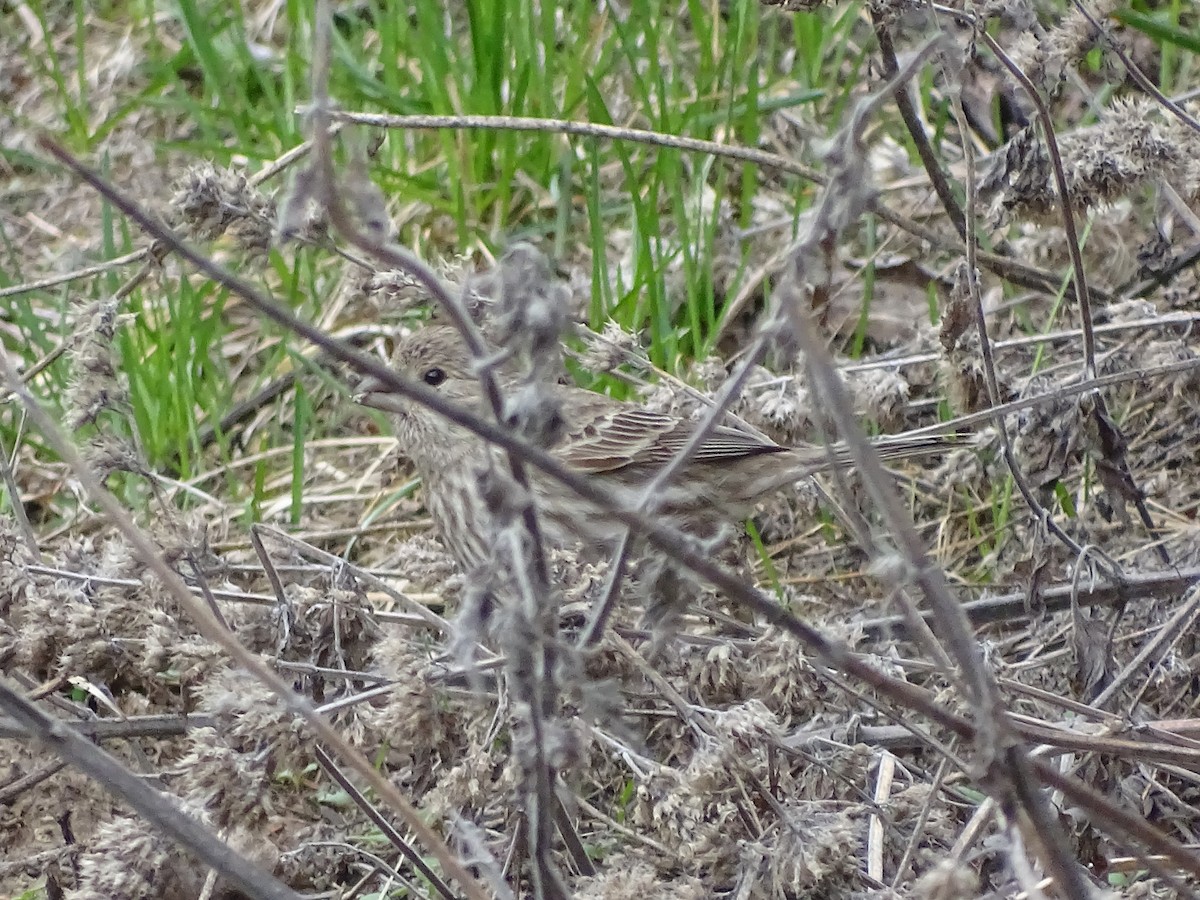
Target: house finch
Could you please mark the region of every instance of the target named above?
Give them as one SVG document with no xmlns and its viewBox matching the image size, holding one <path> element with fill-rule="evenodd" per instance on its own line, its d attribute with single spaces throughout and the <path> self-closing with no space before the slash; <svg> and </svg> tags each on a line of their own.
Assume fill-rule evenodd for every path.
<svg viewBox="0 0 1200 900">
<path fill-rule="evenodd" d="M 394 414 L 401 452 L 411 460 L 424 485 L 426 505 L 448 549 L 466 572 L 489 560 L 492 543 L 489 514 L 478 486 L 478 473 L 489 458 L 502 463 L 503 452 L 423 406 L 388 391 L 380 382 L 369 380 L 360 386 L 359 403 Z M 657 497 L 656 515 L 666 517 L 688 534 L 704 537 L 714 534 L 722 522 L 743 520 L 763 497 L 791 483 L 830 467 L 830 456 L 823 446 L 786 447 L 726 426 L 718 426 L 709 435 L 680 472 Z M 575 387 L 554 384 L 544 386 L 550 401 L 557 403 L 560 425 L 546 442 L 548 451 L 573 470 L 600 479 L 608 488 L 634 496 L 680 452 L 696 429 L 696 423 Z M 437 325 L 425 327 L 399 342 L 393 361 L 398 371 L 439 391 L 447 400 L 484 414 L 480 383 L 461 338 L 453 327 Z M 531 469 L 528 476 L 546 536 L 558 546 L 582 546 L 602 551 L 615 545 L 624 528 L 545 474 Z M 956 445 L 940 437 L 879 439 L 874 446 L 885 460 L 940 452 Z M 834 464 L 851 465 L 845 448 L 835 448 Z"/>
</svg>

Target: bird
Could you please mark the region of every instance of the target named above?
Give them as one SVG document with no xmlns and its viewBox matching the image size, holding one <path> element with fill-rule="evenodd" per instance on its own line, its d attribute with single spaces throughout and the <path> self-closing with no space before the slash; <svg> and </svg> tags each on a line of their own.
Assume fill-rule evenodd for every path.
<svg viewBox="0 0 1200 900">
<path fill-rule="evenodd" d="M 491 515 L 479 488 L 479 472 L 490 461 L 503 462 L 503 451 L 421 404 L 392 391 L 377 378 L 361 382 L 355 398 L 361 405 L 391 414 L 401 454 L 410 460 L 423 484 L 425 505 L 445 546 L 463 570 L 469 573 L 489 561 L 495 541 L 488 523 Z M 788 447 L 732 427 L 719 424 L 708 434 L 684 466 L 656 496 L 656 513 L 696 538 L 712 537 L 724 524 L 746 520 L 759 501 L 790 484 L 833 467 L 852 465 L 846 447 L 805 446 Z M 574 386 L 554 383 L 541 386 L 562 418 L 544 448 L 570 470 L 598 481 L 616 493 L 633 499 L 688 443 L 700 423 Z M 391 364 L 396 371 L 433 389 L 448 401 L 489 418 L 475 364 L 456 328 L 436 323 L 419 328 L 397 342 Z M 545 534 L 556 547 L 579 547 L 596 555 L 612 550 L 623 536 L 625 528 L 547 474 L 531 468 L 527 476 Z M 877 439 L 873 445 L 885 461 L 944 452 L 960 443 L 937 436 L 897 437 Z M 502 374 L 499 382 L 511 391 L 518 382 Z"/>
<path fill-rule="evenodd" d="M 835 467 L 852 467 L 850 451 L 839 445 L 830 450 L 818 445 L 785 446 L 730 426 L 718 425 L 710 432 L 676 476 L 656 495 L 655 513 L 698 539 L 715 535 L 723 523 L 744 521 L 763 499 L 800 480 Z M 401 454 L 411 461 L 425 489 L 425 505 L 444 544 L 465 572 L 487 562 L 493 545 L 485 499 L 480 496 L 479 473 L 489 461 L 503 462 L 503 451 L 418 402 L 398 394 L 374 377 L 361 382 L 354 398 L 363 406 L 391 414 Z M 694 434 L 699 423 L 574 386 L 556 383 L 541 385 L 560 418 L 545 449 L 573 472 L 595 479 L 619 496 L 635 499 L 660 470 L 678 456 Z M 484 403 L 478 370 L 457 329 L 434 323 L 398 340 L 391 362 L 396 371 L 437 391 L 445 400 L 491 419 L 491 413 Z M 529 471 L 530 488 L 547 536 L 554 546 L 578 546 L 597 555 L 616 546 L 625 528 L 547 474 L 535 469 Z M 959 441 L 936 436 L 878 438 L 872 443 L 884 461 L 928 455 L 962 446 Z M 518 382 L 503 371 L 498 380 L 511 393 Z"/>
</svg>

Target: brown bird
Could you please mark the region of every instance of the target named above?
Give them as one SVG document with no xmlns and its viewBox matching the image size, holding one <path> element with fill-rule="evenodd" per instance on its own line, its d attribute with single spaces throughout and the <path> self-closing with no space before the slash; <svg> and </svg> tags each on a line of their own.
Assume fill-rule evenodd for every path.
<svg viewBox="0 0 1200 900">
<path fill-rule="evenodd" d="M 466 572 L 487 561 L 494 542 L 476 475 L 489 458 L 502 463 L 503 452 L 423 406 L 391 392 L 374 379 L 360 385 L 359 403 L 394 414 L 401 452 L 411 460 L 424 485 L 426 505 L 447 547 Z M 724 522 L 743 520 L 766 495 L 831 466 L 826 448 L 814 446 L 787 448 L 727 426 L 717 426 L 658 498 L 657 513 L 690 534 L 707 538 Z M 546 389 L 558 406 L 564 425 L 546 449 L 576 472 L 600 479 L 606 487 L 636 497 L 658 471 L 678 455 L 697 427 L 696 423 L 576 387 L 550 384 Z M 394 356 L 394 368 L 436 390 L 447 399 L 483 415 L 484 411 L 479 379 L 457 330 L 439 325 L 423 328 L 400 341 Z M 622 526 L 539 470 L 529 470 L 529 478 L 546 535 L 558 546 L 580 545 L 600 551 L 611 549 L 622 533 Z M 894 438 L 876 440 L 875 447 L 885 461 L 942 452 L 958 444 L 940 437 Z M 845 448 L 834 448 L 835 465 L 851 465 Z"/>
</svg>

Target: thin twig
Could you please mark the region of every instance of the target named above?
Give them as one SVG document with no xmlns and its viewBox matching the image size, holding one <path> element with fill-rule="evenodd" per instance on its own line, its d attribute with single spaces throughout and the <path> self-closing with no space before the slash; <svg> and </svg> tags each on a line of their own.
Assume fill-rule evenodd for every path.
<svg viewBox="0 0 1200 900">
<path fill-rule="evenodd" d="M 521 117 L 467 115 L 392 115 L 333 111 L 330 116 L 334 121 L 394 129 L 474 129 L 507 130 L 569 134 L 643 143 L 667 148 L 707 154 L 765 166 L 796 175 L 823 187 L 828 186 L 828 177 L 818 170 L 783 156 L 751 148 L 740 147 L 676 135 L 583 122 Z M 980 264 L 1000 277 L 1022 287 L 1052 293 L 1058 292 L 1061 279 L 1059 275 L 998 254 L 980 252 Z M 946 236 L 894 211 L 877 199 L 871 199 L 867 206 L 874 215 L 941 251 L 954 253 L 959 247 L 959 238 Z M 1111 302 L 1112 296 L 1097 289 L 1093 291 L 1099 301 Z M 1074 287 L 1069 287 L 1068 294 L 1074 297 Z"/>
<path fill-rule="evenodd" d="M 231 849 L 199 821 L 183 812 L 176 802 L 127 769 L 116 759 L 65 723 L 51 717 L 10 687 L 5 681 L 0 681 L 0 704 L 13 719 L 44 743 L 48 749 L 89 776 L 111 793 L 117 795 L 149 822 L 184 846 L 202 862 L 215 870 L 250 896 L 283 900 L 300 900 L 299 895 Z M 10 371 L 9 382 L 14 380 Z"/>
<path fill-rule="evenodd" d="M 1064 611 L 1070 607 L 1072 593 L 1076 594 L 1080 606 L 1110 605 L 1124 605 L 1134 600 L 1180 593 L 1200 581 L 1200 567 L 1151 573 L 1128 573 L 1123 581 L 1106 583 L 1095 587 L 1077 589 L 1070 584 L 1060 584 L 1045 588 L 1041 591 L 1039 609 L 1049 613 Z M 1002 595 L 961 603 L 962 609 L 974 626 L 1028 617 L 1037 613 L 1028 609 L 1028 593 L 1021 590 Z M 907 635 L 907 620 L 900 615 L 862 621 L 858 626 L 869 639 L 878 639 L 885 636 L 901 638 Z M 921 615 L 928 620 L 932 614 L 925 610 Z"/>
<path fill-rule="evenodd" d="M 0 786 L 0 804 L 9 805 L 22 794 L 52 777 L 68 765 L 67 761 L 60 759 L 44 765 L 37 769 Z M 35 737 L 36 733 L 23 726 L 13 723 L 8 720 L 0 720 L 0 736 L 14 738 Z"/>
<path fill-rule="evenodd" d="M 422 844 L 437 857 L 447 873 L 462 885 L 474 900 L 484 900 L 484 893 L 436 833 L 425 824 L 412 804 L 355 748 L 326 720 L 314 713 L 308 701 L 298 695 L 259 658 L 241 645 L 234 636 L 220 626 L 204 603 L 194 597 L 177 573 L 165 563 L 154 544 L 130 518 L 121 503 L 104 486 L 61 428 L 28 391 L 13 367 L 8 354 L 0 351 L 0 375 L 25 406 L 33 423 L 75 474 L 87 492 L 127 540 L 140 560 L 154 572 L 203 636 L 222 647 L 241 666 L 279 697 L 291 711 L 304 719 L 322 740 L 335 749 L 340 757 L 368 781 L 416 833 Z M 89 182 L 98 181 L 108 189 L 106 195 L 120 196 L 123 204 L 131 203 L 126 196 L 112 189 L 55 143 L 46 138 L 42 145 Z M 185 248 L 165 226 L 158 225 L 172 247 Z M 146 223 L 153 218 L 139 210 Z M 146 229 L 148 233 L 157 237 L 153 229 Z"/>
<path fill-rule="evenodd" d="M 904 83 L 896 90 L 894 95 L 898 109 L 933 187 L 951 223 L 961 238 L 966 239 L 965 220 L 963 210 L 953 192 L 925 131 L 923 124 L 913 102 L 908 83 Z M 872 18 L 883 63 L 883 73 L 890 79 L 894 79 L 900 69 L 886 17 L 892 13 L 872 10 Z M 969 136 L 964 134 L 964 139 L 969 140 Z"/>
<path fill-rule="evenodd" d="M 46 289 L 74 281 L 101 275 L 114 269 L 140 261 L 148 255 L 150 248 L 143 248 L 92 266 L 30 282 L 23 283 L 0 288 L 0 300 L 29 292 Z"/>
<path fill-rule="evenodd" d="M 358 808 L 421 876 L 427 880 L 441 896 L 447 900 L 454 900 L 457 896 L 450 887 L 424 860 L 421 855 L 392 825 L 365 796 L 329 755 L 318 745 L 314 750 L 317 761 L 331 778 L 342 788 Z"/>
<path fill-rule="evenodd" d="M 350 365 L 358 374 L 378 378 L 388 390 L 427 407 L 488 442 L 521 454 L 525 461 L 599 509 L 606 516 L 627 526 L 681 565 L 801 642 L 826 666 L 846 673 L 904 708 L 918 712 L 968 740 L 975 730 L 965 719 L 946 710 L 922 689 L 881 672 L 874 665 L 798 618 L 691 546 L 674 528 L 634 512 L 608 491 L 568 468 L 543 449 L 531 445 L 502 428 L 444 400 L 439 393 L 418 382 L 401 377 L 370 356 L 334 340 L 267 297 L 250 284 L 187 245 L 135 203 L 50 141 L 46 148 L 147 233 L 170 243 L 173 249 L 204 274 L 236 294 L 268 318 L 328 350 L 332 356 Z M 1200 877 L 1200 857 L 1170 841 L 1143 819 L 1137 837 L 1156 848 L 1180 867 Z M 1085 790 L 1074 779 L 1066 779 L 1081 808 L 1103 829 L 1116 805 Z M 371 770 L 372 783 L 382 780 L 379 790 L 395 791 Z M 1043 765 L 1037 767 L 1039 776 L 1045 778 Z"/>
</svg>

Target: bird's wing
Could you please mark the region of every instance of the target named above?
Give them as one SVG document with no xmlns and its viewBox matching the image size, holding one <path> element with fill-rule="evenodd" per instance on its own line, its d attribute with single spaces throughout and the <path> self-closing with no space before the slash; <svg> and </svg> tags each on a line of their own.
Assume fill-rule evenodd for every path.
<svg viewBox="0 0 1200 900">
<path fill-rule="evenodd" d="M 628 467 L 661 467 L 679 454 L 694 433 L 695 423 L 628 404 L 620 404 L 607 398 L 600 398 L 603 402 L 582 399 L 564 411 L 573 428 L 554 451 L 571 468 L 590 473 L 612 472 Z M 784 450 L 780 446 L 727 427 L 717 427 L 708 437 L 692 458 L 699 462 L 721 462 Z"/>
</svg>

